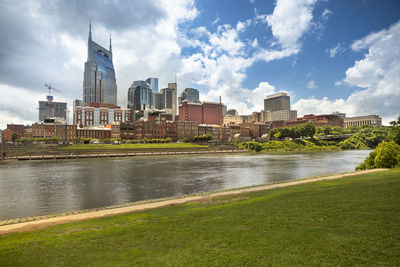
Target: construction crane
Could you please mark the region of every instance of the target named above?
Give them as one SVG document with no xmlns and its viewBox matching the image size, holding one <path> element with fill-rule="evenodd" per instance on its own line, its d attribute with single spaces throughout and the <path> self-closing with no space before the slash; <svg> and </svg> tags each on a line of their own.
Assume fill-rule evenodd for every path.
<svg viewBox="0 0 400 267">
<path fill-rule="evenodd" d="M 51 90 L 59 92 L 61 91 L 51 86 L 50 82 L 49 84 L 44 84 L 44 86 L 48 88 L 49 92 L 49 95 L 47 95 L 47 102 L 48 100 L 47 107 L 47 114 L 48 116 L 46 117 L 50 118 L 51 116 L 51 109 L 53 98 L 53 96 L 51 94 Z"/>
<path fill-rule="evenodd" d="M 51 86 L 51 84 L 44 84 L 44 86 L 48 88 L 49 92 L 49 95 L 47 97 L 48 102 L 51 103 L 53 99 L 53 97 L 51 95 L 51 90 L 59 92 L 61 91 Z"/>
</svg>

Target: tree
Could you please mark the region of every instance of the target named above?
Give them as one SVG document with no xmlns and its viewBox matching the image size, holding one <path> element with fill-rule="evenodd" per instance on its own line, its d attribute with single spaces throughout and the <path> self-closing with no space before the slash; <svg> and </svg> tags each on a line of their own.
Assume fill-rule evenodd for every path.
<svg viewBox="0 0 400 267">
<path fill-rule="evenodd" d="M 329 135 L 331 132 L 331 127 L 329 126 L 323 126 L 323 132 L 325 135 Z"/>
<path fill-rule="evenodd" d="M 398 144 L 400 145 L 400 115 L 397 119 L 397 121 L 393 121 L 389 123 L 393 126 L 391 126 L 390 131 L 389 138 L 393 140 Z"/>
<path fill-rule="evenodd" d="M 400 146 L 392 140 L 392 141 L 380 143 L 375 150 L 371 152 L 367 158 L 355 170 L 363 169 L 380 168 L 392 168 L 396 166 L 399 166 L 400 162 Z"/>
<path fill-rule="evenodd" d="M 304 137 L 313 137 L 315 133 L 315 127 L 313 123 L 312 122 L 308 122 L 299 126 L 300 128 L 301 136 Z"/>
<path fill-rule="evenodd" d="M 12 142 L 15 142 L 19 137 L 17 133 L 13 132 L 12 135 Z"/>
<path fill-rule="evenodd" d="M 391 168 L 395 167 L 398 163 L 397 160 L 398 156 L 400 153 L 400 146 L 392 140 L 393 141 L 387 142 L 383 142 L 379 144 L 376 150 L 377 152 L 376 156 L 374 160 L 374 164 L 376 168 Z"/>
</svg>

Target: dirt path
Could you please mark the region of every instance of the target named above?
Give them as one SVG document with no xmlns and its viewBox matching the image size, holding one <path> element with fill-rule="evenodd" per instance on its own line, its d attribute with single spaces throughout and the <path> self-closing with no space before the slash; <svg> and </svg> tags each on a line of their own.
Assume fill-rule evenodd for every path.
<svg viewBox="0 0 400 267">
<path fill-rule="evenodd" d="M 387 169 L 372 169 L 370 170 L 360 171 L 348 173 L 327 176 L 293 181 L 289 182 L 238 189 L 195 196 L 191 196 L 156 202 L 135 205 L 117 208 L 90 212 L 46 219 L 13 224 L 0 226 L 0 235 L 16 232 L 22 232 L 43 229 L 53 225 L 61 224 L 96 218 L 134 212 L 161 207 L 169 205 L 175 205 L 195 201 L 208 199 L 218 197 L 258 191 L 301 184 L 334 179 L 386 170 Z"/>
</svg>

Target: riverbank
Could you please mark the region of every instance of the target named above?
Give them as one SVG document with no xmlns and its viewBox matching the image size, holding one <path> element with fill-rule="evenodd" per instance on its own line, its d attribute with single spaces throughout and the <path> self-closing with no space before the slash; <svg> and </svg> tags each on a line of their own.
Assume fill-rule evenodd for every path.
<svg viewBox="0 0 400 267">
<path fill-rule="evenodd" d="M 74 212 L 50 215 L 16 219 L 0 222 L 0 235 L 8 233 L 30 231 L 45 228 L 54 225 L 67 223 L 90 219 L 98 218 L 151 209 L 158 208 L 170 205 L 176 205 L 194 201 L 198 201 L 226 196 L 231 196 L 250 192 L 254 192 L 268 190 L 276 188 L 284 187 L 327 180 L 337 179 L 352 176 L 377 172 L 382 171 L 386 169 L 372 169 L 369 170 L 354 172 L 318 177 L 302 179 L 288 182 L 243 188 L 212 193 L 198 194 L 190 196 L 186 196 L 177 198 L 170 198 L 159 200 L 142 201 L 142 202 L 127 204 L 117 207 L 107 207 L 93 211 L 76 211 Z"/>
<path fill-rule="evenodd" d="M 234 143 L 236 147 L 242 149 L 248 149 L 253 151 L 262 152 L 298 152 L 321 151 L 337 151 L 342 149 L 339 145 L 339 141 L 326 141 L 318 139 L 310 138 L 309 139 L 287 140 L 282 140 L 276 141 L 274 140 L 261 143 L 259 142 L 249 142 L 247 141 Z"/>
<path fill-rule="evenodd" d="M 156 152 L 139 152 L 127 153 L 129 152 L 123 153 L 99 153 L 91 152 L 93 153 L 59 154 L 37 155 L 21 156 L 7 157 L 3 160 L 15 160 L 19 161 L 34 160 L 54 160 L 77 159 L 102 158 L 125 157 L 148 156 L 159 156 L 182 155 L 205 154 L 237 153 L 245 153 L 250 151 L 244 150 L 214 150 L 216 151 L 208 150 L 203 151 L 168 151 L 164 152 L 160 151 Z"/>
<path fill-rule="evenodd" d="M 0 236 L 0 265 L 9 266 L 30 264 L 35 265 L 101 265 L 130 264 L 154 266 L 180 266 L 195 265 L 199 266 L 286 265 L 384 265 L 395 266 L 400 260 L 400 243 L 396 237 L 400 235 L 400 201 L 398 193 L 400 189 L 400 169 L 380 172 L 362 173 L 343 179 L 322 180 L 317 182 L 283 187 L 253 192 L 248 191 L 232 195 L 227 192 L 223 195 L 199 199 L 179 205 L 172 203 L 160 208 L 60 225 L 37 231 L 4 235 Z"/>
</svg>

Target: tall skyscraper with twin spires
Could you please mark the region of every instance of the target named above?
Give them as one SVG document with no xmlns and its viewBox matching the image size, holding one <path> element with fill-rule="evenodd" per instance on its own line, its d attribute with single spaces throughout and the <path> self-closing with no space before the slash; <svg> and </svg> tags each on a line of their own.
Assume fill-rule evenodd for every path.
<svg viewBox="0 0 400 267">
<path fill-rule="evenodd" d="M 111 35 L 110 38 L 109 50 L 106 49 L 92 40 L 91 23 L 89 23 L 88 52 L 87 62 L 85 64 L 83 87 L 83 101 L 84 105 L 89 105 L 90 103 L 105 104 L 111 104 L 117 107 L 117 88 L 114 68 L 112 58 L 112 54 Z"/>
</svg>

